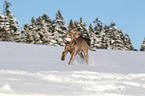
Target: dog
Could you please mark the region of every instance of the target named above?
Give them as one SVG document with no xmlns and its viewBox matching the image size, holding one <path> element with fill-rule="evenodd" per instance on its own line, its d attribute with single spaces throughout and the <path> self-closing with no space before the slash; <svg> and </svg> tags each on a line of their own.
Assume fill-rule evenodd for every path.
<svg viewBox="0 0 145 96">
<path fill-rule="evenodd" d="M 79 37 L 80 32 L 77 32 L 77 29 L 75 29 L 71 31 L 64 36 L 65 38 L 64 37 L 64 41 L 66 44 L 65 49 L 62 53 L 61 59 L 62 61 L 66 59 L 65 58 L 68 52 L 70 52 L 71 56 L 70 60 L 68 64 L 68 65 L 72 64 L 73 61 L 75 56 L 76 56 L 78 53 L 80 57 L 86 60 L 88 66 L 88 49 L 92 51 L 97 51 L 93 49 L 86 43 L 86 41 L 85 40 Z M 84 57 L 82 53 L 82 51 L 84 53 Z"/>
</svg>

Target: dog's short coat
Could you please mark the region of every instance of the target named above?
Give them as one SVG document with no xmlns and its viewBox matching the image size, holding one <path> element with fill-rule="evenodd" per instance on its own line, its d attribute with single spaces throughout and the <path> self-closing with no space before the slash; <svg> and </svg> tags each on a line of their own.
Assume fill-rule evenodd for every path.
<svg viewBox="0 0 145 96">
<path fill-rule="evenodd" d="M 70 60 L 68 64 L 69 66 L 71 64 L 74 58 L 78 53 L 80 57 L 86 60 L 86 61 L 88 65 L 88 49 L 92 51 L 97 51 L 95 50 L 88 46 L 88 45 L 85 40 L 79 37 L 80 32 L 79 34 L 76 29 L 74 30 L 73 30 L 65 35 L 65 39 L 66 37 L 69 41 L 66 40 L 66 39 L 63 41 L 68 42 L 70 43 L 67 43 L 65 47 L 65 51 L 62 52 L 61 60 L 65 60 L 65 58 L 68 52 L 70 52 L 71 56 Z M 84 54 L 84 56 L 83 56 L 82 51 Z M 84 57 L 85 56 L 85 59 Z"/>
</svg>

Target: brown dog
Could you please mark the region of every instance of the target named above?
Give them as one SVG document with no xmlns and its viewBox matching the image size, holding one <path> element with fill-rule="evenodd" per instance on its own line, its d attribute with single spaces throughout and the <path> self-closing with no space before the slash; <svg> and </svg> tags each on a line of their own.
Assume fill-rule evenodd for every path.
<svg viewBox="0 0 145 96">
<path fill-rule="evenodd" d="M 69 66 L 71 64 L 74 58 L 78 53 L 80 57 L 84 59 L 84 57 L 82 53 L 83 52 L 85 56 L 85 59 L 88 65 L 88 49 L 92 51 L 97 51 L 95 50 L 88 46 L 88 45 L 85 40 L 84 40 L 77 35 L 81 34 L 78 32 L 75 31 L 77 30 L 72 30 L 71 32 L 66 34 L 65 36 L 65 40 L 63 41 L 68 42 L 65 47 L 65 51 L 62 52 L 61 60 L 65 60 L 65 58 L 68 52 L 70 52 L 71 56 L 70 60 L 68 64 Z"/>
</svg>

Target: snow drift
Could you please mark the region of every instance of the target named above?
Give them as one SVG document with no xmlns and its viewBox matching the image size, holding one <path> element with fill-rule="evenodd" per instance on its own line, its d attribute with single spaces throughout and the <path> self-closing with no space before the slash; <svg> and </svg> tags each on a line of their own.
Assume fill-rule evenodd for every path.
<svg viewBox="0 0 145 96">
<path fill-rule="evenodd" d="M 58 47 L 42 45 L 20 44 L 16 43 L 0 42 L 0 96 L 144 96 L 145 92 L 145 61 L 144 56 L 145 58 L 145 53 L 143 52 L 124 51 L 110 50 L 96 50 L 96 52 L 89 51 L 89 60 L 90 64 L 89 66 L 78 56 L 76 56 L 72 65 L 68 66 L 67 64 L 71 56 L 68 54 L 65 61 L 61 61 L 60 56 L 61 58 L 61 53 L 64 49 L 64 47 Z"/>
</svg>

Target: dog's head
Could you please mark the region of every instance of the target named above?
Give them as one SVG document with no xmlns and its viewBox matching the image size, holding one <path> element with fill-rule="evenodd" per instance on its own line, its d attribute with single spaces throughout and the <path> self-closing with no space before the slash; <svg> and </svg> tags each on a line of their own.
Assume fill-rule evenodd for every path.
<svg viewBox="0 0 145 96">
<path fill-rule="evenodd" d="M 80 32 L 77 32 L 77 29 L 75 29 L 67 33 L 64 37 L 64 42 L 67 43 L 73 41 L 75 41 L 77 37 L 78 39 L 80 35 Z"/>
<path fill-rule="evenodd" d="M 74 35 L 75 34 L 68 32 L 70 33 L 67 33 L 64 37 L 64 41 L 65 43 L 69 43 L 76 39 Z"/>
</svg>

